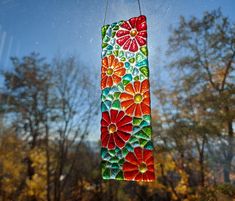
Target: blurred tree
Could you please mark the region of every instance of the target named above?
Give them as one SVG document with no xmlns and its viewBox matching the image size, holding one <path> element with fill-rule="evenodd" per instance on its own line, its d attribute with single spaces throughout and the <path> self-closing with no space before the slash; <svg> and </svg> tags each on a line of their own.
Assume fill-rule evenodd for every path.
<svg viewBox="0 0 235 201">
<path fill-rule="evenodd" d="M 24 159 L 25 153 L 24 144 L 22 140 L 15 134 L 14 129 L 3 127 L 1 127 L 2 131 L 1 135 L 0 136 L 0 200 L 4 201 L 13 200 L 17 200 L 19 195 L 21 194 L 21 190 L 25 183 L 26 169 L 26 165 L 22 162 Z"/>
<path fill-rule="evenodd" d="M 31 179 L 27 178 L 26 181 L 26 186 L 21 196 L 23 200 L 28 197 L 35 197 L 37 201 L 45 201 L 47 198 L 47 188 L 45 188 L 47 185 L 47 170 L 46 155 L 45 150 L 39 148 L 35 148 L 31 150 L 30 151 L 29 155 L 31 162 L 32 160 L 32 166 L 34 169 L 34 174 Z"/>
<path fill-rule="evenodd" d="M 49 69 L 49 65 L 45 62 L 43 58 L 40 58 L 38 54 L 33 53 L 29 56 L 23 57 L 23 59 L 21 60 L 15 57 L 11 58 L 13 65 L 13 71 L 3 72 L 3 74 L 5 81 L 5 88 L 1 93 L 5 101 L 1 103 L 4 112 L 9 115 L 8 121 L 15 125 L 16 133 L 28 142 L 28 149 L 25 160 L 27 161 L 27 172 L 29 183 L 35 176 L 35 168 L 32 159 L 29 154 L 38 146 L 39 146 L 46 135 L 47 131 L 45 133 L 45 125 L 47 124 L 48 106 L 48 95 L 50 87 L 50 81 L 51 73 Z M 36 196 L 32 194 L 28 196 L 33 201 L 37 200 Z"/>
<path fill-rule="evenodd" d="M 207 134 L 212 133 L 218 137 L 213 141 L 214 146 L 221 146 L 220 152 L 223 153 L 224 182 L 230 182 L 231 163 L 234 156 L 234 138 L 233 123 L 235 115 L 234 108 L 234 98 L 233 94 L 235 89 L 234 84 L 235 50 L 235 25 L 229 21 L 229 19 L 222 14 L 220 10 L 214 11 L 205 13 L 201 20 L 194 17 L 188 20 L 181 16 L 179 26 L 173 30 L 172 34 L 169 40 L 169 44 L 170 48 L 168 53 L 172 56 L 173 60 L 170 65 L 175 70 L 175 79 L 178 86 L 180 86 L 177 94 L 180 94 L 180 101 L 184 105 L 179 112 L 186 115 L 186 121 L 192 132 L 199 134 L 195 142 L 200 156 L 201 172 L 203 174 L 204 152 L 205 144 L 207 140 Z M 205 182 L 201 174 L 202 184 Z M 187 108 L 191 106 L 191 111 Z"/>
<path fill-rule="evenodd" d="M 86 160 L 79 157 L 78 155 L 80 146 L 83 141 L 91 131 L 90 128 L 92 122 L 98 111 L 98 99 L 95 92 L 96 88 L 94 83 L 95 77 L 94 79 L 95 74 L 93 74 L 73 57 L 65 59 L 57 57 L 52 64 L 53 74 L 54 92 L 59 100 L 56 109 L 57 117 L 55 115 L 53 127 L 55 140 L 54 143 L 54 149 L 57 153 L 55 157 L 56 163 L 53 171 L 55 172 L 53 180 L 54 186 L 54 201 L 60 201 L 63 194 L 67 194 L 67 186 L 72 175 L 77 169 L 76 164 L 78 160 Z M 78 179 L 83 179 L 79 177 L 75 177 Z"/>
<path fill-rule="evenodd" d="M 17 58 L 12 58 L 13 66 L 13 70 L 8 72 L 3 72 L 5 83 L 5 88 L 1 89 L 1 114 L 5 113 L 4 117 L 11 125 L 15 125 L 15 129 L 18 135 L 27 142 L 27 150 L 25 153 L 25 160 L 28 166 L 27 170 L 28 174 L 24 187 L 24 195 L 30 197 L 31 200 L 45 200 L 45 194 L 48 201 L 52 200 L 59 201 L 67 195 L 72 190 L 67 188 L 70 179 L 73 175 L 76 162 L 79 158 L 78 154 L 80 145 L 90 131 L 90 126 L 92 121 L 97 113 L 97 103 L 98 99 L 95 95 L 95 89 L 94 80 L 89 71 L 76 61 L 75 57 L 69 57 L 68 59 L 56 58 L 51 65 L 47 64 L 43 58 L 40 58 L 38 54 L 33 53 L 21 60 Z M 45 163 L 45 168 L 41 167 Z"/>
<path fill-rule="evenodd" d="M 169 86 L 170 80 L 164 87 L 159 84 L 151 86 L 158 100 L 158 106 L 152 110 L 154 137 L 156 144 L 156 167 L 157 181 L 153 183 L 102 181 L 99 166 L 100 162 L 99 149 L 96 143 L 88 143 L 85 138 L 94 131 L 93 122 L 99 109 L 99 99 L 97 75 L 82 64 L 74 57 L 65 58 L 57 57 L 50 65 L 34 53 L 21 59 L 12 57 L 13 71 L 3 72 L 5 84 L 0 90 L 0 200 L 5 201 L 15 200 L 24 201 L 81 201 L 94 200 L 108 201 L 149 200 L 168 201 L 172 200 L 181 201 L 232 200 L 235 195 L 234 187 L 228 184 L 216 185 L 216 180 L 212 170 L 218 175 L 217 169 L 213 166 L 223 164 L 224 181 L 229 183 L 232 179 L 232 160 L 234 156 L 234 134 L 233 130 L 234 112 L 234 38 L 235 26 L 217 10 L 212 12 L 206 12 L 202 19 L 192 18 L 188 21 L 182 16 L 178 26 L 172 32 L 169 42 L 170 47 L 169 55 L 173 61 L 169 67 L 174 76 L 172 82 L 173 86 Z"/>
</svg>

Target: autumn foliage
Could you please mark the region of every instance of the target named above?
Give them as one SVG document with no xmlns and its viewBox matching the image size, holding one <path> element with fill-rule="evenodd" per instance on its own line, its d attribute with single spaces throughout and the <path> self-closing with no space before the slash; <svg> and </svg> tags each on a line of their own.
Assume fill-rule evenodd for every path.
<svg viewBox="0 0 235 201">
<path fill-rule="evenodd" d="M 201 18 L 193 17 L 189 19 L 181 17 L 179 22 L 171 31 L 167 56 L 166 73 L 161 77 L 152 72 L 151 95 L 152 100 L 153 138 L 155 149 L 154 157 L 155 164 L 146 162 L 149 169 L 145 176 L 152 177 L 155 166 L 156 181 L 152 183 L 119 181 L 105 181 L 101 179 L 100 164 L 100 142 L 90 141 L 91 137 L 100 125 L 98 121 L 100 108 L 97 75 L 86 68 L 74 57 L 64 58 L 55 58 L 52 62 L 48 62 L 35 53 L 21 58 L 11 58 L 13 70 L 1 72 L 5 83 L 0 89 L 0 201 L 105 201 L 140 201 L 144 200 L 171 201 L 228 201 L 235 200 L 235 168 L 234 157 L 235 151 L 234 122 L 235 114 L 234 107 L 235 37 L 235 24 L 224 16 L 220 10 L 210 12 L 205 12 Z M 135 156 L 128 155 L 128 161 L 124 165 L 125 173 L 128 178 L 141 177 L 127 171 L 135 168 Z M 119 133 L 114 137 L 119 139 L 120 147 L 126 139 Z M 108 140 L 109 136 L 103 136 L 108 139 L 103 146 L 111 149 L 114 145 Z M 149 105 L 142 105 L 142 111 L 149 113 Z M 132 86 L 127 85 L 130 89 L 129 99 L 133 98 Z M 103 130 L 112 122 L 102 122 Z M 148 153 L 143 152 L 144 160 L 148 161 Z M 114 82 L 103 77 L 104 82 Z M 103 65 L 109 65 L 108 61 L 103 61 Z M 120 62 L 119 69 L 125 70 Z M 154 63 L 154 69 L 158 70 L 158 66 Z M 128 127 L 126 132 L 130 138 Z M 126 104 L 124 98 L 121 104 Z M 133 109 L 132 113 L 138 111 Z"/>
</svg>

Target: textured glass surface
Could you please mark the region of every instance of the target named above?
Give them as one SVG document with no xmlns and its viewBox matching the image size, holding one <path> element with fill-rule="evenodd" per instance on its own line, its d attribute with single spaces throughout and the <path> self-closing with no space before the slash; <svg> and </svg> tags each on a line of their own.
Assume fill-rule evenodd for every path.
<svg viewBox="0 0 235 201">
<path fill-rule="evenodd" d="M 152 134 L 151 123 L 150 94 L 148 60 L 147 37 L 147 30 L 146 17 L 142 15 L 141 16 L 132 18 L 127 21 L 122 21 L 108 25 L 102 26 L 102 57 L 101 80 L 102 98 L 101 108 L 102 112 L 101 127 L 101 152 L 102 162 L 101 166 L 103 179 L 129 180 L 142 181 L 151 181 L 155 179 L 154 172 L 153 147 L 151 139 L 151 132 Z"/>
</svg>

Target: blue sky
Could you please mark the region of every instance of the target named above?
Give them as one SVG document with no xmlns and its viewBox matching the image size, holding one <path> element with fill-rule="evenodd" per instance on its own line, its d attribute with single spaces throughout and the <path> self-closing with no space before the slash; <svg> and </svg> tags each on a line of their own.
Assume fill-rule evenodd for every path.
<svg viewBox="0 0 235 201">
<path fill-rule="evenodd" d="M 90 68 L 100 69 L 100 44 L 101 42 L 100 29 L 103 24 L 105 5 L 106 0 L 0 0 L 0 60 L 1 68 L 8 68 L 8 64 L 9 56 L 22 56 L 34 51 L 40 52 L 42 56 L 50 58 L 57 54 L 68 55 L 75 54 L 79 56 L 82 61 L 90 64 Z M 169 26 L 176 24 L 180 15 L 187 16 L 199 16 L 205 11 L 221 7 L 223 12 L 234 21 L 235 15 L 234 11 L 235 5 L 235 0 L 141 0 L 142 13 L 147 16 L 149 33 L 150 65 L 153 61 L 154 51 L 158 48 L 165 50 L 167 44 L 168 30 Z M 139 15 L 137 0 L 109 0 L 109 4 L 106 23 L 110 23 L 135 16 Z"/>
<path fill-rule="evenodd" d="M 104 13 L 106 0 L 0 0 L 0 69 L 10 69 L 11 67 L 9 60 L 9 56 L 24 56 L 34 51 L 38 52 L 49 60 L 56 55 L 61 55 L 66 56 L 73 55 L 78 56 L 81 61 L 89 68 L 99 71 L 101 62 L 100 56 L 101 50 L 101 26 L 103 25 Z M 230 17 L 235 22 L 235 0 L 140 0 L 143 14 L 147 16 L 148 26 L 148 41 L 150 56 L 149 55 L 150 71 L 160 72 L 161 66 L 157 49 L 161 49 L 161 60 L 167 61 L 163 54 L 167 47 L 167 41 L 169 34 L 169 26 L 177 24 L 180 14 L 186 17 L 195 16 L 201 16 L 204 11 L 215 9 L 220 7 L 225 15 Z M 110 23 L 124 19 L 128 19 L 139 14 L 138 5 L 137 0 L 109 0 L 109 3 L 106 22 Z"/>
</svg>

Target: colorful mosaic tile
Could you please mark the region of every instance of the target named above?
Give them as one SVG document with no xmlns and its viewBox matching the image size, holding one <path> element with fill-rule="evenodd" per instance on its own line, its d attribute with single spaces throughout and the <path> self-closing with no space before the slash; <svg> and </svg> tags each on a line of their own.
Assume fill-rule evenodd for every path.
<svg viewBox="0 0 235 201">
<path fill-rule="evenodd" d="M 102 26 L 102 57 L 101 80 L 101 87 L 102 91 L 101 98 L 101 109 L 102 113 L 101 126 L 101 155 L 102 159 L 101 166 L 103 179 L 129 180 L 136 181 L 153 181 L 155 178 L 154 172 L 153 145 L 151 139 L 152 130 L 151 125 L 150 91 L 149 78 L 147 39 L 147 28 L 146 17 L 142 15 L 141 16 L 132 18 L 127 21 L 122 21 L 108 25 Z"/>
</svg>

